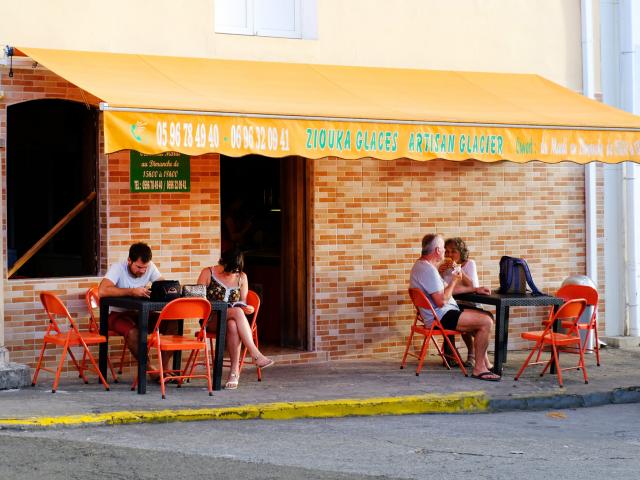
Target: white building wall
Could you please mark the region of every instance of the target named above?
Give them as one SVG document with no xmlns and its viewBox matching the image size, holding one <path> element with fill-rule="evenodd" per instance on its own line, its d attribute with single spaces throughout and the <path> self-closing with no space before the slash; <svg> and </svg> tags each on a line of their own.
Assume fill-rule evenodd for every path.
<svg viewBox="0 0 640 480">
<path fill-rule="evenodd" d="M 580 0 L 575 0 L 326 0 L 300 0 L 315 7 L 317 35 L 314 39 L 291 39 L 215 33 L 215 0 L 113 0 L 107 1 L 67 0 L 14 0 L 4 2 L 0 19 L 0 43 L 36 47 L 184 56 L 285 61 L 290 62 L 504 72 L 537 73 L 577 91 L 581 91 L 580 22 Z"/>
</svg>

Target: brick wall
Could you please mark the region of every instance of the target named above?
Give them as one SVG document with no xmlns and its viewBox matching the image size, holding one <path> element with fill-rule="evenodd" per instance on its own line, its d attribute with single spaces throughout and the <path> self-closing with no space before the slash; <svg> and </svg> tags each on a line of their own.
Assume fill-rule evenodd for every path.
<svg viewBox="0 0 640 480">
<path fill-rule="evenodd" d="M 477 262 L 481 284 L 493 288 L 498 287 L 498 261 L 504 254 L 526 258 L 538 287 L 549 292 L 555 291 L 566 276 L 585 272 L 584 167 L 570 163 L 551 165 L 533 162 L 527 164 L 435 161 L 421 162 L 402 160 L 385 162 L 372 159 L 350 160 L 327 158 L 314 163 L 314 247 L 316 348 L 328 352 L 330 358 L 362 357 L 377 355 L 398 358 L 412 318 L 412 310 L 407 292 L 409 270 L 420 252 L 420 240 L 424 234 L 435 231 L 446 236 L 460 236 L 466 239 L 473 259 Z M 537 327 L 544 309 L 512 309 L 510 328 L 510 348 L 520 348 L 524 346 L 518 334 L 522 329 Z"/>
</svg>

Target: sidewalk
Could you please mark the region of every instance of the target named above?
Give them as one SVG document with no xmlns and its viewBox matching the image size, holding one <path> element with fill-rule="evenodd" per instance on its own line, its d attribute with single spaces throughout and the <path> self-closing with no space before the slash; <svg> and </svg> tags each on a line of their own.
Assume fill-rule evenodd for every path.
<svg viewBox="0 0 640 480">
<path fill-rule="evenodd" d="M 428 360 L 420 376 L 415 376 L 415 362 L 410 362 L 405 370 L 399 370 L 400 361 L 342 361 L 295 365 L 278 365 L 263 371 L 263 382 L 257 382 L 255 371 L 251 366 L 244 369 L 238 390 L 220 391 L 209 397 L 202 381 L 188 384 L 179 389 L 172 385 L 168 387 L 166 400 L 161 399 L 159 386 L 150 384 L 146 395 L 138 395 L 131 391 L 128 377 L 106 392 L 94 379 L 88 386 L 73 377 L 64 379 L 55 395 L 50 392 L 52 379 L 46 372 L 42 374 L 37 387 L 0 391 L 0 428 L 36 428 L 64 426 L 215 419 L 279 419 L 357 415 L 429 413 L 475 413 L 492 411 L 570 408 L 616 403 L 640 402 L 640 348 L 630 349 L 606 349 L 601 352 L 602 366 L 596 367 L 594 354 L 586 357 L 589 384 L 584 384 L 581 372 L 575 370 L 563 372 L 565 388 L 559 388 L 556 377 L 548 374 L 539 378 L 539 367 L 530 367 L 517 383 L 512 379 L 524 359 L 525 352 L 510 352 L 502 382 L 488 382 L 464 377 L 457 368 L 447 372 L 432 355 Z M 578 357 L 565 353 L 560 359 L 564 366 L 570 366 Z"/>
</svg>

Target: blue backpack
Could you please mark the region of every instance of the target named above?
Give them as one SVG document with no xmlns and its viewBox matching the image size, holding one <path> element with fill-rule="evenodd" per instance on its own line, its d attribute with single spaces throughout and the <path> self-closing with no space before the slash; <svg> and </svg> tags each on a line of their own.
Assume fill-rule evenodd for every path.
<svg viewBox="0 0 640 480">
<path fill-rule="evenodd" d="M 499 293 L 515 293 L 522 294 L 526 293 L 527 285 L 529 286 L 533 295 L 545 295 L 535 286 L 527 263 L 524 259 L 507 256 L 503 256 L 499 264 L 500 268 L 499 273 L 500 286 Z"/>
</svg>

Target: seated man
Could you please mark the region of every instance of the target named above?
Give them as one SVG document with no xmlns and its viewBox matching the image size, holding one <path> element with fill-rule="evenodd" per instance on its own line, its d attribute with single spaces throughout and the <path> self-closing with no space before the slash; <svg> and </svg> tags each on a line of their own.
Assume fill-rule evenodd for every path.
<svg viewBox="0 0 640 480">
<path fill-rule="evenodd" d="M 444 328 L 471 333 L 474 337 L 475 363 L 472 374 L 473 378 L 490 381 L 499 381 L 501 377 L 491 371 L 492 367 L 488 358 L 487 351 L 490 333 L 493 322 L 490 313 L 472 308 L 461 310 L 453 298 L 454 293 L 473 292 L 483 294 L 489 294 L 490 290 L 484 287 L 463 286 L 459 284 L 463 275 L 459 271 L 453 272 L 450 284 L 445 284 L 438 271 L 438 266 L 444 259 L 444 239 L 438 234 L 426 234 L 422 241 L 422 254 L 412 268 L 410 278 L 410 288 L 420 288 L 431 302 Z M 430 326 L 433 320 L 432 313 L 422 309 L 421 314 L 426 326 Z"/>
<path fill-rule="evenodd" d="M 125 296 L 142 297 L 150 298 L 150 292 L 148 285 L 154 281 L 163 279 L 160 272 L 151 260 L 152 254 L 150 247 L 145 243 L 139 242 L 130 246 L 128 260 L 115 263 L 110 267 L 99 286 L 99 297 Z M 138 344 L 139 331 L 137 325 L 138 313 L 133 311 L 120 311 L 114 308 L 110 313 L 108 319 L 108 329 L 114 331 L 125 338 L 127 346 L 135 358 L 139 359 Z M 164 333 L 174 334 L 178 332 L 176 322 L 166 322 L 162 328 Z M 158 318 L 158 314 L 149 317 L 148 332 L 152 331 Z M 162 362 L 165 369 L 168 365 L 171 352 L 163 353 Z"/>
</svg>

